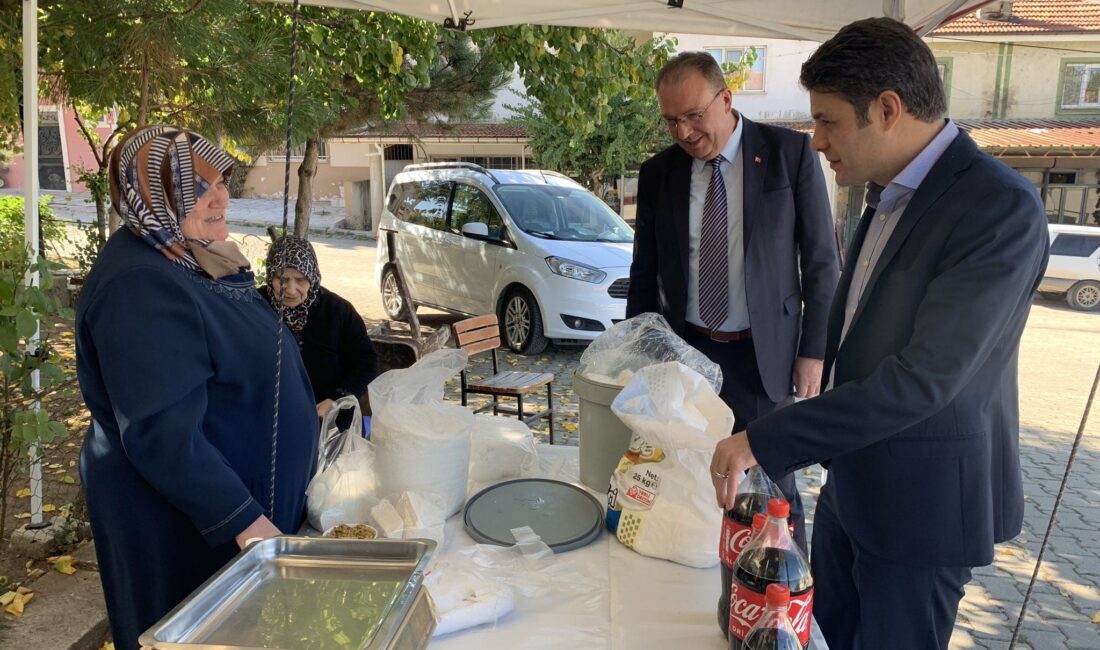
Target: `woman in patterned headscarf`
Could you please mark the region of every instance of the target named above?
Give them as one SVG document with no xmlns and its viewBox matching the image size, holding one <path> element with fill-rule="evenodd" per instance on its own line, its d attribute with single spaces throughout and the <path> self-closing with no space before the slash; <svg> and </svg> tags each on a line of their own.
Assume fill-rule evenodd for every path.
<svg viewBox="0 0 1100 650">
<path fill-rule="evenodd" d="M 286 234 L 270 246 L 266 260 L 267 284 L 259 290 L 278 313 L 281 301 L 284 320 L 300 344 L 302 357 L 313 387 L 318 416 L 323 417 L 338 397 L 350 394 L 360 400 L 378 371 L 378 360 L 363 320 L 349 301 L 322 287 L 316 254 L 308 241 Z"/>
<path fill-rule="evenodd" d="M 81 453 L 81 475 L 116 649 L 138 648 L 138 637 L 253 539 L 296 532 L 301 524 L 305 491 L 316 452 L 317 422 L 312 394 L 293 336 L 281 325 L 255 289 L 248 262 L 227 237 L 226 214 L 232 159 L 200 135 L 175 127 L 151 126 L 138 129 L 117 145 L 108 167 L 112 202 L 126 226 L 109 237 L 82 289 L 76 320 L 77 366 L 81 389 L 92 418 Z M 275 358 L 279 336 L 283 346 L 279 407 L 275 428 Z"/>
</svg>

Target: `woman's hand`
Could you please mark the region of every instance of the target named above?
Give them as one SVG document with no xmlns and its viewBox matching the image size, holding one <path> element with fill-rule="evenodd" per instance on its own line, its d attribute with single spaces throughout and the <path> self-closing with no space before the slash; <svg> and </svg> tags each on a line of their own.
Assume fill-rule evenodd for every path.
<svg viewBox="0 0 1100 650">
<path fill-rule="evenodd" d="M 283 534 L 266 516 L 262 515 L 235 537 L 239 548 L 243 550 L 250 539 L 266 539 Z"/>
<path fill-rule="evenodd" d="M 334 403 L 333 399 L 326 399 L 321 402 L 317 404 L 316 408 L 318 417 L 321 418 L 325 417 L 328 411 L 333 407 Z"/>
</svg>

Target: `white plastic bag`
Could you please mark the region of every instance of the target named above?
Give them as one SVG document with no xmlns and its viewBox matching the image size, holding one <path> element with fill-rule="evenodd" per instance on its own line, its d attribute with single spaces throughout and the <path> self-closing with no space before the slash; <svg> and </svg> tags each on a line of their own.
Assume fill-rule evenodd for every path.
<svg viewBox="0 0 1100 650">
<path fill-rule="evenodd" d="M 467 495 L 471 496 L 485 487 L 508 480 L 532 476 L 538 467 L 538 458 L 533 435 L 529 427 L 517 418 L 487 415 L 476 415 L 471 438 L 470 462 Z"/>
<path fill-rule="evenodd" d="M 373 381 L 368 388 L 373 413 L 371 422 L 378 496 L 395 498 L 402 493 L 435 493 L 442 496 L 446 505 L 446 517 L 456 513 L 465 501 L 470 457 L 470 433 L 475 420 L 471 409 L 443 401 L 444 383 L 465 367 L 468 355 L 464 350 L 445 349 L 428 354 L 410 368 L 390 370 Z"/>
<path fill-rule="evenodd" d="M 722 512 L 714 504 L 709 468 L 715 445 L 732 431 L 733 415 L 705 378 L 682 364 L 673 361 L 640 369 L 612 403 L 611 408 L 634 433 L 631 445 L 612 475 L 608 495 L 608 524 L 621 542 L 643 555 L 666 559 L 697 568 L 712 567 L 719 561 L 716 542 L 721 536 Z"/>
<path fill-rule="evenodd" d="M 720 367 L 677 335 L 662 315 L 655 313 L 645 313 L 615 324 L 589 344 L 582 355 L 578 372 L 596 381 L 618 385 L 627 385 L 633 374 L 642 368 L 661 363 L 678 361 L 706 378 L 717 394 L 721 390 L 722 376 Z"/>
<path fill-rule="evenodd" d="M 307 517 L 311 526 L 321 532 L 339 524 L 355 525 L 370 522 L 370 509 L 378 502 L 374 496 L 375 486 L 373 467 L 373 454 L 369 443 L 360 437 L 349 438 L 343 452 L 322 472 L 314 476 L 307 488 Z"/>
<path fill-rule="evenodd" d="M 307 487 L 307 521 L 317 530 L 324 531 L 338 524 L 356 525 L 370 522 L 370 509 L 377 503 L 374 493 L 376 489 L 373 467 L 373 454 L 370 443 L 361 437 L 362 420 L 357 399 L 350 397 L 343 397 L 336 401 L 322 422 L 317 462 L 314 475 Z M 346 408 L 354 411 L 349 429 L 340 432 L 334 425 L 337 414 Z"/>
</svg>

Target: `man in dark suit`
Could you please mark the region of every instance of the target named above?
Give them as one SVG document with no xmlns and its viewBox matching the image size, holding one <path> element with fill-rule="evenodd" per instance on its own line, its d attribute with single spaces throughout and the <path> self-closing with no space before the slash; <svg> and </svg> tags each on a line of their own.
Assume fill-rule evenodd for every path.
<svg viewBox="0 0 1100 650">
<path fill-rule="evenodd" d="M 684 52 L 673 58 L 658 74 L 657 91 L 662 116 L 676 143 L 641 165 L 634 252 L 626 310 L 628 318 L 646 312 L 660 312 L 678 334 L 721 366 L 723 377 L 721 396 L 731 408 L 739 427 L 773 411 L 778 403 L 791 395 L 793 384 L 799 397 L 812 397 L 820 391 L 827 312 L 840 273 L 825 182 L 806 134 L 749 121 L 732 109 L 732 94 L 716 61 L 704 52 Z M 794 476 L 775 477 L 792 506 L 796 538 L 805 549 L 805 530 Z"/>
<path fill-rule="evenodd" d="M 775 477 L 821 461 L 830 471 L 815 513 L 812 564 L 816 590 L 814 613 L 831 648 L 947 648 L 959 602 L 973 567 L 992 563 L 994 543 L 1012 539 L 1021 529 L 1023 506 L 1018 447 L 1017 359 L 1019 342 L 1048 253 L 1044 211 L 1032 184 L 982 151 L 944 115 L 947 104 L 932 52 L 908 26 L 882 17 L 852 23 L 819 48 L 802 67 L 801 82 L 809 91 L 815 125 L 814 147 L 825 155 L 841 184 L 868 183 L 868 207 L 856 233 L 830 314 L 824 376 L 833 386 L 819 396 L 760 419 L 718 445 L 711 467 L 719 504 L 729 504 L 736 488 L 733 473 L 756 462 Z"/>
</svg>

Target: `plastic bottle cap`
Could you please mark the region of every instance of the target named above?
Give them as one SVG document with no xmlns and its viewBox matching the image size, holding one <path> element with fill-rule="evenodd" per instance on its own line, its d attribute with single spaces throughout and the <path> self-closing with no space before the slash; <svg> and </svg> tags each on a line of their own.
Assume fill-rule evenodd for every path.
<svg viewBox="0 0 1100 650">
<path fill-rule="evenodd" d="M 788 518 L 790 511 L 789 503 L 784 499 L 777 498 L 768 500 L 767 511 L 769 517 L 784 519 Z"/>
<path fill-rule="evenodd" d="M 754 534 L 759 533 L 763 528 L 767 520 L 767 516 L 763 513 L 754 513 L 751 528 Z"/>
<path fill-rule="evenodd" d="M 766 606 L 773 608 L 784 608 L 788 606 L 790 601 L 790 592 L 788 587 L 784 585 L 776 583 L 767 585 L 765 598 L 766 602 Z"/>
</svg>

